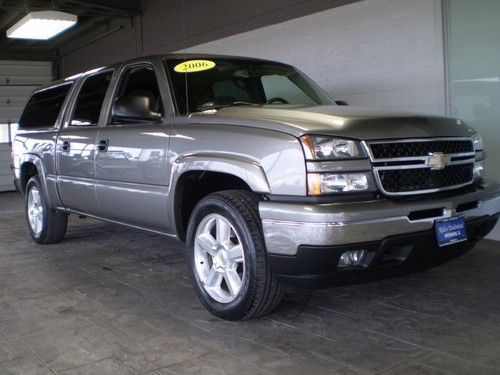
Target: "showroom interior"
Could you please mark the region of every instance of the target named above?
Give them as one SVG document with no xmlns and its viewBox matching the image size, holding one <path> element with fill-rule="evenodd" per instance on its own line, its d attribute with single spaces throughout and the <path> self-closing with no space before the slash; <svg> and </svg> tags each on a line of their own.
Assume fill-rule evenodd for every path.
<svg viewBox="0 0 500 375">
<path fill-rule="evenodd" d="M 31 202 L 14 181 L 14 140 L 34 148 L 33 139 L 19 137 L 18 127 L 24 107 L 36 89 L 58 79 L 62 83 L 79 79 L 81 74 L 144 56 L 175 54 L 186 61 L 198 55 L 216 55 L 239 56 L 276 61 L 296 67 L 345 108 L 369 107 L 381 112 L 382 122 L 392 113 L 410 113 L 417 118 L 457 118 L 457 127 L 471 126 L 481 134 L 485 157 L 484 172 L 487 181 L 500 181 L 500 22 L 500 0 L 266 0 L 238 1 L 155 0 L 0 0 L 0 374 L 439 374 L 500 374 L 500 225 L 495 226 L 473 249 L 443 264 L 364 282 L 340 282 L 323 289 L 307 289 L 295 284 L 283 289 L 283 301 L 273 310 L 249 320 L 227 321 L 211 314 L 197 296 L 186 260 L 186 245 L 158 230 L 142 231 L 140 225 L 120 226 L 120 220 L 101 221 L 78 210 L 70 211 L 65 239 L 53 245 L 36 244 L 30 236 L 24 210 Z M 40 12 L 64 12 L 73 25 L 44 41 L 36 33 L 31 37 L 13 38 L 17 25 Z M 393 206 L 426 204 L 424 197 L 405 198 L 388 199 Z M 141 216 L 153 207 L 127 202 Z M 390 138 L 408 137 L 403 126 L 400 134 L 391 134 Z M 313 203 L 318 206 L 331 203 L 318 197 Z M 479 198 L 474 209 L 489 206 Z M 171 143 L 185 135 L 167 135 Z M 378 227 L 366 226 L 362 236 Z M 342 232 L 342 223 L 329 225 Z M 244 148 L 259 149 L 257 142 Z M 241 102 L 236 109 L 246 114 Z M 225 108 L 208 109 L 211 114 Z"/>
</svg>

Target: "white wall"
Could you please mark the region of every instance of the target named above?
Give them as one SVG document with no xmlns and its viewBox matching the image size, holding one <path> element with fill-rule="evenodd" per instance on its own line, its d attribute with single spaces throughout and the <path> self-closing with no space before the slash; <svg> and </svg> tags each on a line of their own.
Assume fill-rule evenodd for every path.
<svg viewBox="0 0 500 375">
<path fill-rule="evenodd" d="M 240 55 L 272 59 L 292 64 L 310 76 L 336 98 L 346 100 L 349 104 L 392 109 L 400 109 L 438 114 L 445 114 L 444 73 L 441 8 L 441 0 L 366 0 L 228 37 L 189 48 L 187 52 L 201 52 Z"/>
</svg>

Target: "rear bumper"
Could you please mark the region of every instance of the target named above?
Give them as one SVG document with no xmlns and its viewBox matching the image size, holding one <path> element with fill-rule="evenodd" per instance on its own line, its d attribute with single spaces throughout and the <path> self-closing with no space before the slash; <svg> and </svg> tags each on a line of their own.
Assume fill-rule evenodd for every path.
<svg viewBox="0 0 500 375">
<path fill-rule="evenodd" d="M 434 263 L 460 253 L 460 249 L 470 248 L 496 225 L 500 211 L 500 185 L 493 182 L 487 182 L 481 187 L 469 192 L 447 197 L 436 197 L 411 201 L 377 200 L 361 202 L 345 202 L 322 204 L 284 203 L 269 201 L 261 202 L 259 207 L 268 256 L 273 272 L 288 281 L 305 286 L 324 280 L 328 284 L 332 282 L 351 282 L 361 274 L 378 273 L 383 270 L 398 268 L 412 267 L 417 264 Z M 435 219 L 464 215 L 468 232 L 468 241 L 442 248 L 438 247 L 435 237 L 434 226 Z M 343 269 L 337 268 L 340 255 L 345 251 L 366 249 L 371 255 L 369 263 L 360 269 Z"/>
</svg>

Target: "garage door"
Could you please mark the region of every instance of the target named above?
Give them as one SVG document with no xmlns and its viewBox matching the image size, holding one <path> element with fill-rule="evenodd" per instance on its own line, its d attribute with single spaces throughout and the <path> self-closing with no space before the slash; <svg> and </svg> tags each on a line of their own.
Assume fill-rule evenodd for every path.
<svg viewBox="0 0 500 375">
<path fill-rule="evenodd" d="M 15 133 L 18 121 L 24 105 L 32 91 L 37 87 L 52 80 L 52 62 L 16 61 L 5 61 L 0 60 L 0 191 L 6 191 L 15 189 L 12 183 L 12 174 L 10 170 L 10 155 L 11 141 Z"/>
</svg>

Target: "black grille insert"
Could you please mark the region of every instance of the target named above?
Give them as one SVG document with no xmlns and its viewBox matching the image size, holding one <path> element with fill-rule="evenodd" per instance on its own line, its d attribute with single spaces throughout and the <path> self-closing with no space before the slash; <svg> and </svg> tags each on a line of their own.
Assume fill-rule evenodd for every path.
<svg viewBox="0 0 500 375">
<path fill-rule="evenodd" d="M 370 145 L 373 156 L 375 159 L 398 158 L 426 156 L 434 152 L 440 152 L 447 154 L 469 153 L 474 151 L 472 141 L 468 140 L 437 140 L 435 141 L 423 141 L 405 142 L 383 143 L 375 143 Z"/>
<path fill-rule="evenodd" d="M 385 170 L 381 170 L 378 172 L 383 189 L 389 193 L 402 193 L 443 188 L 466 184 L 471 182 L 473 178 L 473 163 L 468 163 L 449 166 L 441 170 L 433 170 L 429 168 L 424 168 Z"/>
</svg>

